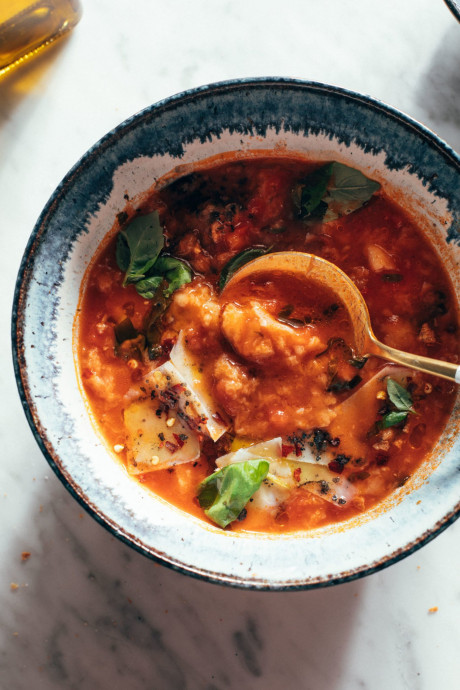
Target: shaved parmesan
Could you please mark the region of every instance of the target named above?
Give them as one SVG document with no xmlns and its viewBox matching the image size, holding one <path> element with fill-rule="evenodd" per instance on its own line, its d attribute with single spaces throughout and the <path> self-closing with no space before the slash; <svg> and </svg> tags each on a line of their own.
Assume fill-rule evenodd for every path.
<svg viewBox="0 0 460 690">
<path fill-rule="evenodd" d="M 342 453 L 347 453 L 347 447 L 351 442 L 350 449 L 353 455 L 361 454 L 364 459 L 368 451 L 367 434 L 377 418 L 378 410 L 382 403 L 381 399 L 376 396 L 379 392 L 387 390 L 385 380 L 389 376 L 405 387 L 408 376 L 414 376 L 414 372 L 401 366 L 389 364 L 380 369 L 371 379 L 357 389 L 343 402 L 335 408 L 337 414 L 330 426 L 330 433 L 341 439 L 340 449 Z"/>
<path fill-rule="evenodd" d="M 281 436 L 270 440 L 245 447 L 220 457 L 216 461 L 217 468 L 220 468 L 235 462 L 242 462 L 256 458 L 261 458 L 269 460 L 271 462 L 273 459 L 281 457 L 282 451 L 282 441 Z"/>
<path fill-rule="evenodd" d="M 295 450 L 283 455 L 287 460 L 299 463 L 299 462 L 306 463 L 311 463 L 315 465 L 322 465 L 326 466 L 335 458 L 331 451 L 327 448 L 319 453 L 314 451 L 312 447 L 307 443 L 300 445 Z M 288 438 L 283 444 L 286 448 L 290 446 Z"/>
<path fill-rule="evenodd" d="M 304 462 L 298 458 L 295 460 L 284 459 L 276 460 L 270 462 L 270 473 L 284 482 L 288 491 L 298 487 L 302 487 L 326 500 L 339 506 L 345 505 L 355 494 L 355 488 L 345 479 L 332 472 L 327 466 L 316 462 Z"/>
<path fill-rule="evenodd" d="M 159 392 L 159 398 L 173 409 L 178 408 L 180 417 L 188 424 L 190 428 L 200 433 L 210 436 L 212 440 L 216 441 L 224 434 L 228 427 L 224 414 L 220 411 L 206 387 L 201 366 L 187 349 L 183 332 L 181 332 L 176 343 L 171 351 L 169 360 L 149 374 L 146 380 L 146 384 Z"/>
<path fill-rule="evenodd" d="M 281 457 L 282 451 L 282 441 L 281 436 L 273 439 L 263 442 L 244 447 L 220 457 L 215 461 L 218 468 L 238 462 L 242 462 L 257 458 L 262 458 L 268 460 L 271 466 L 275 459 Z M 282 483 L 276 481 L 276 477 L 270 477 L 270 475 L 264 481 L 252 497 L 251 504 L 255 507 L 263 509 L 271 509 L 287 498 L 291 489 Z"/>
<path fill-rule="evenodd" d="M 305 449 L 301 458 L 291 454 L 286 458 L 282 457 L 282 439 L 278 437 L 271 440 L 236 450 L 221 457 L 216 460 L 216 465 L 220 468 L 230 464 L 256 458 L 264 458 L 270 462 L 269 474 L 252 498 L 252 506 L 269 510 L 274 508 L 288 498 L 291 491 L 297 487 L 303 487 L 307 490 L 336 505 L 341 506 L 350 500 L 355 493 L 355 488 L 345 479 L 332 472 L 323 462 L 317 462 L 310 448 Z M 333 459 L 332 453 L 328 461 Z"/>
<path fill-rule="evenodd" d="M 133 402 L 124 410 L 124 420 L 127 431 L 126 445 L 127 449 L 127 468 L 129 473 L 134 475 L 169 468 L 179 464 L 195 461 L 200 455 L 200 448 L 197 436 L 178 417 L 168 416 L 151 399 L 144 399 Z"/>
</svg>

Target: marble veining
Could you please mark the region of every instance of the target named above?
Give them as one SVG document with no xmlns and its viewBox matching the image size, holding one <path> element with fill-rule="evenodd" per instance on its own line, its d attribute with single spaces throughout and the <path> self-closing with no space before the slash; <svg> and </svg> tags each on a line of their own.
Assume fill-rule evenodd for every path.
<svg viewBox="0 0 460 690">
<path fill-rule="evenodd" d="M 293 76 L 331 83 L 368 94 L 408 113 L 436 132 L 460 152 L 459 84 L 460 26 L 443 0 L 390 0 L 380 4 L 361 0 L 331 0 L 327 3 L 293 0 L 280 11 L 278 3 L 258 0 L 215 3 L 208 0 L 122 3 L 102 0 L 84 3 L 84 15 L 75 32 L 36 61 L 0 82 L 0 194 L 1 204 L 0 301 L 4 326 L 0 331 L 1 440 L 0 489 L 1 540 L 0 545 L 0 690 L 172 690 L 279 689 L 322 690 L 457 690 L 459 677 L 458 642 L 460 630 L 459 523 L 454 524 L 423 549 L 390 568 L 362 580 L 323 590 L 287 593 L 237 591 L 195 580 L 156 565 L 123 545 L 87 515 L 58 482 L 36 446 L 23 415 L 12 370 L 8 329 L 15 277 L 29 234 L 50 194 L 72 165 L 99 137 L 138 110 L 183 89 L 228 78 L 273 75 Z"/>
</svg>

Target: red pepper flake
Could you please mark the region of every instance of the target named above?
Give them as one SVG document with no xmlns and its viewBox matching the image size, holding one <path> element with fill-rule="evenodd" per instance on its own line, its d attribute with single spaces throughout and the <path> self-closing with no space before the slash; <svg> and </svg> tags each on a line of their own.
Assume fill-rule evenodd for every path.
<svg viewBox="0 0 460 690">
<path fill-rule="evenodd" d="M 184 420 L 193 431 L 195 431 L 199 430 L 200 419 L 201 418 L 188 416 L 180 412 L 179 411 L 178 416 Z"/>
<path fill-rule="evenodd" d="M 302 449 L 300 445 L 298 444 L 296 444 L 295 447 L 295 451 L 296 457 L 300 457 L 302 454 Z"/>
<path fill-rule="evenodd" d="M 301 472 L 301 468 L 299 467 L 294 470 L 293 475 L 294 479 L 297 483 L 300 482 Z"/>
<path fill-rule="evenodd" d="M 282 457 L 286 457 L 293 452 L 294 452 L 295 448 L 295 446 L 293 445 L 288 445 L 282 444 Z"/>
<path fill-rule="evenodd" d="M 179 446 L 169 441 L 165 441 L 165 446 L 171 454 L 175 453 L 179 448 Z"/>
<path fill-rule="evenodd" d="M 164 354 L 168 355 L 172 349 L 175 343 L 176 339 L 165 339 L 161 344 Z"/>
<path fill-rule="evenodd" d="M 344 467 L 341 463 L 336 460 L 332 461 L 328 463 L 328 468 L 333 472 L 340 474 L 343 472 Z"/>
<path fill-rule="evenodd" d="M 212 413 L 212 417 L 218 424 L 225 425 L 225 422 L 221 415 L 217 412 L 216 411 L 213 415 Z"/>
<path fill-rule="evenodd" d="M 370 477 L 370 473 L 364 470 L 359 470 L 361 471 L 352 472 L 348 477 L 348 481 L 352 483 L 356 482 L 357 481 L 362 481 Z"/>
<path fill-rule="evenodd" d="M 171 390 L 174 390 L 175 392 L 182 393 L 186 391 L 186 388 L 184 384 L 180 383 L 178 383 L 171 387 Z"/>
<path fill-rule="evenodd" d="M 173 409 L 175 408 L 178 402 L 179 397 L 178 392 L 172 389 L 167 389 L 159 392 L 159 396 L 160 400 L 170 408 Z"/>
<path fill-rule="evenodd" d="M 183 447 L 185 442 L 178 433 L 173 433 L 173 435 L 180 449 L 181 448 Z"/>
</svg>

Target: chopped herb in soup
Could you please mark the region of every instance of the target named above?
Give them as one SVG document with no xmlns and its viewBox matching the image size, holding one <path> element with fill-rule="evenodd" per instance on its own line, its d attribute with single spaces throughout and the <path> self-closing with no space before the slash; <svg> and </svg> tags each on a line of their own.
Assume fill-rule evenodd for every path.
<svg viewBox="0 0 460 690">
<path fill-rule="evenodd" d="M 117 216 L 113 230 L 88 269 L 76 328 L 79 369 L 84 390 L 99 430 L 135 479 L 176 506 L 226 529 L 274 532 L 306 530 L 347 519 L 368 510 L 406 482 L 433 448 L 451 412 L 455 393 L 452 383 L 357 353 L 347 308 L 328 287 L 281 272 L 260 273 L 226 286 L 233 274 L 247 262 L 266 253 L 293 250 L 314 253 L 336 264 L 354 281 L 366 300 L 377 337 L 393 347 L 441 359 L 458 362 L 458 308 L 452 287 L 437 253 L 407 215 L 388 197 L 378 183 L 360 171 L 336 162 L 318 164 L 276 155 L 226 161 L 194 170 L 154 192 L 136 210 L 128 203 Z"/>
</svg>

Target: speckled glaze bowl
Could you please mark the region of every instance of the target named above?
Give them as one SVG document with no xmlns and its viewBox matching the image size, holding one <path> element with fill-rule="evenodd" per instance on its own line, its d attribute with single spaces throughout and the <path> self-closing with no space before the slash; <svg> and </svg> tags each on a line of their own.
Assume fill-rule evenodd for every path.
<svg viewBox="0 0 460 690">
<path fill-rule="evenodd" d="M 447 5 L 452 13 L 456 18 L 460 23 L 460 2 L 457 1 L 459 0 L 445 0 L 446 5 Z"/>
<path fill-rule="evenodd" d="M 178 165 L 193 163 L 229 150 L 243 152 L 276 148 L 281 152 L 297 151 L 318 160 L 338 160 L 360 168 L 381 182 L 388 193 L 398 199 L 422 226 L 448 267 L 458 295 L 460 291 L 460 160 L 456 154 L 433 134 L 404 115 L 372 99 L 334 87 L 295 80 L 268 78 L 221 83 L 183 93 L 151 106 L 114 129 L 83 156 L 52 195 L 31 236 L 19 272 L 13 311 L 13 348 L 17 382 L 27 418 L 44 455 L 66 487 L 88 512 L 120 539 L 147 556 L 180 571 L 218 583 L 261 589 L 295 589 L 331 585 L 366 575 L 394 563 L 429 541 L 457 518 L 460 510 L 460 438 L 458 434 L 459 402 L 434 452 L 411 479 L 375 510 L 337 527 L 327 527 L 310 532 L 276 536 L 222 531 L 180 511 L 143 489 L 112 456 L 93 426 L 78 386 L 72 342 L 72 330 L 83 275 L 93 254 L 128 197 L 136 201 L 158 179 Z"/>
</svg>

